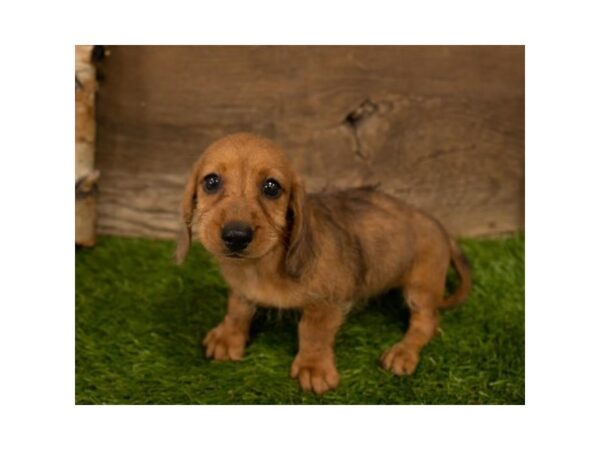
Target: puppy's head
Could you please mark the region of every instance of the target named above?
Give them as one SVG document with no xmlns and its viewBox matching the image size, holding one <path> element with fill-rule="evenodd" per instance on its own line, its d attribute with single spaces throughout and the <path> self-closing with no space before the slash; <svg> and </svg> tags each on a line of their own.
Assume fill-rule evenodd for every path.
<svg viewBox="0 0 600 450">
<path fill-rule="evenodd" d="M 217 141 L 208 147 L 195 165 L 186 186 L 181 209 L 183 224 L 177 247 L 176 260 L 181 263 L 187 254 L 191 239 L 192 225 L 196 226 L 198 237 L 204 247 L 222 262 L 243 262 L 262 258 L 278 246 L 284 245 L 286 250 L 286 264 L 292 272 L 298 263 L 296 255 L 304 236 L 304 190 L 301 180 L 294 174 L 284 153 L 272 141 L 250 134 L 242 133 L 228 136 Z"/>
</svg>

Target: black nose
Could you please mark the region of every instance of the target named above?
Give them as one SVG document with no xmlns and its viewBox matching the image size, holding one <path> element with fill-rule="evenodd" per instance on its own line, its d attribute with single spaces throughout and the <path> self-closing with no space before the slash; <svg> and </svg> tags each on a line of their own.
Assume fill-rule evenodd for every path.
<svg viewBox="0 0 600 450">
<path fill-rule="evenodd" d="M 221 235 L 223 242 L 228 249 L 234 252 L 238 252 L 246 248 L 251 241 L 252 241 L 253 235 L 252 229 L 246 224 L 239 222 L 229 222 L 223 227 Z"/>
</svg>

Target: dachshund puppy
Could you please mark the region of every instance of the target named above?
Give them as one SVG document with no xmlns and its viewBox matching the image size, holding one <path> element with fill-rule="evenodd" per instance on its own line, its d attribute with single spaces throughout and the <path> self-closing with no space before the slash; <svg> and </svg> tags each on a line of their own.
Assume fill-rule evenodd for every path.
<svg viewBox="0 0 600 450">
<path fill-rule="evenodd" d="M 230 288 L 227 314 L 221 323 L 208 333 L 203 342 L 208 357 L 220 360 L 240 360 L 243 356 L 252 318 L 257 306 L 301 309 L 302 315 L 299 324 L 299 349 L 291 368 L 291 376 L 298 379 L 302 388 L 320 394 L 337 387 L 339 380 L 334 354 L 335 335 L 346 315 L 357 302 L 401 286 L 411 314 L 409 327 L 403 339 L 387 350 L 380 358 L 382 366 L 397 375 L 410 375 L 415 371 L 421 350 L 436 333 L 438 322 L 438 310 L 463 303 L 472 282 L 466 259 L 438 222 L 402 202 L 371 187 L 357 188 L 337 192 L 306 195 L 301 179 L 294 173 L 286 156 L 274 142 L 251 134 L 241 133 L 225 137 L 210 145 L 195 164 L 185 189 L 182 205 L 183 227 L 178 241 L 176 259 L 180 264 L 188 253 L 194 225 L 201 243 L 215 257 Z M 451 262 L 462 281 L 456 292 L 444 300 L 445 279 Z"/>
</svg>

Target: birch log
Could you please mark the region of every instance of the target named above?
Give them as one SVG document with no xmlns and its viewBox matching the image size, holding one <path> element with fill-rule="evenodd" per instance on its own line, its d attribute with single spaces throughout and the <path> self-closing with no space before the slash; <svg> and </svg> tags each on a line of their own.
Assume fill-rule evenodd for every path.
<svg viewBox="0 0 600 450">
<path fill-rule="evenodd" d="M 75 238 L 76 244 L 86 246 L 94 246 L 96 238 L 96 195 L 99 172 L 94 169 L 95 151 L 95 95 L 97 87 L 95 68 L 92 61 L 93 46 L 89 45 L 75 46 L 76 73 L 75 100 L 76 113 L 75 122 L 75 195 L 76 227 Z"/>
</svg>

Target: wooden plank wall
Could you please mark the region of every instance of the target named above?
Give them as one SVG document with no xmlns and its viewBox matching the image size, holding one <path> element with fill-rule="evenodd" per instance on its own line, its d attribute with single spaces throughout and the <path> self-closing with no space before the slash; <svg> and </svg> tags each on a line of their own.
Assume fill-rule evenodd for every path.
<svg viewBox="0 0 600 450">
<path fill-rule="evenodd" d="M 425 209 L 442 221 L 454 235 L 473 236 L 503 233 L 524 228 L 524 46 L 347 46 L 301 47 L 119 46 L 110 48 L 110 55 L 99 68 L 102 75 L 97 102 L 97 166 L 102 174 L 99 190 L 99 233 L 104 234 L 173 238 L 178 226 L 177 212 L 184 181 L 192 163 L 210 142 L 232 131 L 254 131 L 276 140 L 284 147 L 312 191 L 378 183 L 382 189 Z"/>
</svg>

